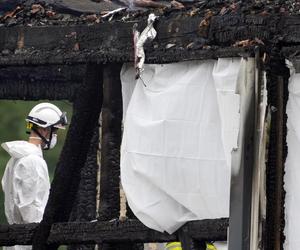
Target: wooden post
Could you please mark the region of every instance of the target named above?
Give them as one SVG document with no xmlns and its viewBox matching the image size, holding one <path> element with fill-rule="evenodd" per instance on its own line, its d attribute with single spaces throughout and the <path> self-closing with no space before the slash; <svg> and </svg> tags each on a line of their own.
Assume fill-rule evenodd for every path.
<svg viewBox="0 0 300 250">
<path fill-rule="evenodd" d="M 84 78 L 84 67 L 81 65 L 50 65 L 46 66 L 22 66 L 0 67 L 0 99 L 23 100 L 41 100 L 45 99 L 54 100 L 68 100 L 73 101 L 76 96 L 76 92 L 82 83 Z"/>
<path fill-rule="evenodd" d="M 266 207 L 265 250 L 279 250 L 283 249 L 284 235 L 283 233 L 285 224 L 284 215 L 284 205 L 285 193 L 283 187 L 284 169 L 284 165 L 287 154 L 286 137 L 287 129 L 286 124 L 287 122 L 286 107 L 288 95 L 288 87 L 289 71 L 285 64 L 285 60 L 279 55 L 279 50 L 275 48 L 270 55 L 269 61 L 267 63 L 267 78 L 268 100 L 268 105 L 272 108 L 270 134 L 268 153 L 268 159 L 266 173 L 267 178 L 266 183 L 267 209 Z"/>
<path fill-rule="evenodd" d="M 102 105 L 101 68 L 96 64 L 88 64 L 86 71 L 85 81 L 77 93 L 77 97 L 74 103 L 73 115 L 67 138 L 54 174 L 54 179 L 52 183 L 49 198 L 45 210 L 42 222 L 40 224 L 33 241 L 33 250 L 42 250 L 57 249 L 57 245 L 47 245 L 47 241 L 52 224 L 56 222 L 63 222 L 68 221 L 76 196 L 80 179 L 80 173 L 86 160 L 91 140 L 96 123 L 97 124 Z"/>
<path fill-rule="evenodd" d="M 99 124 L 97 124 L 94 129 L 94 133 L 91 142 L 90 147 L 85 165 L 81 171 L 80 178 L 80 182 L 75 203 L 72 211 L 70 221 L 81 222 L 88 222 L 96 219 L 96 206 L 97 184 L 97 175 L 99 167 L 97 159 L 97 155 L 99 147 Z M 96 245 L 72 245 L 68 247 L 68 250 L 94 250 Z"/>
<path fill-rule="evenodd" d="M 103 67 L 103 96 L 102 119 L 101 157 L 100 178 L 100 203 L 98 219 L 102 221 L 105 221 L 119 218 L 120 208 L 120 195 L 119 191 L 120 179 L 120 155 L 121 135 L 122 113 L 122 100 L 120 76 L 121 64 L 110 64 Z"/>
<path fill-rule="evenodd" d="M 118 220 L 120 215 L 120 149 L 122 133 L 122 122 L 123 112 L 121 84 L 120 77 L 120 73 L 122 65 L 114 63 L 104 66 L 103 71 L 103 92 L 102 125 L 101 169 L 100 176 L 100 197 L 99 220 L 110 220 L 114 219 Z M 137 242 L 136 244 L 128 242 L 129 243 L 113 244 L 102 244 L 102 250 L 114 249 L 125 250 L 138 250 L 143 249 L 143 244 Z"/>
<path fill-rule="evenodd" d="M 118 220 L 120 213 L 120 156 L 122 113 L 122 97 L 120 75 L 122 65 L 114 63 L 114 64 L 103 65 L 103 96 L 102 119 L 102 123 L 101 154 L 100 181 L 100 200 L 98 218 L 101 221 Z M 104 250 L 115 249 L 118 247 L 113 244 L 103 244 L 100 248 Z"/>
</svg>

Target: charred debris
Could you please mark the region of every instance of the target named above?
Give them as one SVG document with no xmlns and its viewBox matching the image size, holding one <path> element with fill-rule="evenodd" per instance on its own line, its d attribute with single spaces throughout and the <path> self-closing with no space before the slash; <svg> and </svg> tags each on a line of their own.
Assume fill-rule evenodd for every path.
<svg viewBox="0 0 300 250">
<path fill-rule="evenodd" d="M 238 1 L 218 0 L 212 1 L 182 0 L 162 1 L 142 0 L 133 0 L 133 2 L 107 1 L 101 3 L 89 1 L 81 9 L 76 0 L 64 0 L 60 1 L 18 1 L 8 10 L 0 12 L 0 51 L 1 55 L 0 64 L 60 64 L 68 62 L 84 63 L 88 61 L 93 62 L 126 62 L 133 61 L 133 51 L 132 32 L 134 23 L 138 23 L 138 29 L 142 30 L 145 26 L 149 13 L 154 13 L 158 18 L 155 24 L 155 28 L 158 32 L 157 38 L 150 44 L 144 46 L 147 54 L 146 63 L 174 62 L 182 60 L 214 58 L 232 56 L 242 56 L 250 53 L 256 45 L 263 51 L 268 50 L 274 46 L 281 46 L 287 55 L 295 53 L 289 50 L 289 46 L 297 46 L 300 42 L 299 26 L 297 20 L 300 9 L 300 3 L 296 1 Z M 91 12 L 89 4 L 96 4 L 95 12 Z"/>
<path fill-rule="evenodd" d="M 167 17 L 171 15 L 204 16 L 208 19 L 214 16 L 223 16 L 236 14 L 243 15 L 252 15 L 265 16 L 277 14 L 283 15 L 296 14 L 300 14 L 300 2 L 296 1 L 284 1 L 280 0 L 274 1 L 265 1 L 267 0 L 255 1 L 205 0 L 169 0 L 165 1 L 161 0 L 156 1 L 152 0 L 117 0 L 103 1 L 89 0 L 80 5 L 78 0 L 69 0 L 57 1 L 53 0 L 39 1 L 4 0 L 0 5 L 0 27 L 9 27 L 17 25 L 30 26 L 60 25 L 93 24 L 100 23 L 108 21 L 112 22 L 117 21 L 127 22 L 128 21 L 138 21 L 145 18 L 149 12 L 153 12 L 157 15 Z"/>
</svg>

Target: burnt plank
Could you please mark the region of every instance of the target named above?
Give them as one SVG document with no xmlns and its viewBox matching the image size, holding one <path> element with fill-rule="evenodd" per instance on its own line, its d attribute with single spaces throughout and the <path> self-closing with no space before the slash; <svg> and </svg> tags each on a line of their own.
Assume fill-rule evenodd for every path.
<svg viewBox="0 0 300 250">
<path fill-rule="evenodd" d="M 70 221 L 77 222 L 88 222 L 96 219 L 96 211 L 97 179 L 97 174 L 99 170 L 98 160 L 99 140 L 99 124 L 97 123 L 94 129 L 94 133 L 90 144 L 86 162 L 80 173 L 80 181 L 77 194 L 76 201 L 73 207 L 72 212 L 70 217 Z M 96 245 L 72 245 L 68 247 L 68 250 L 94 250 Z"/>
<path fill-rule="evenodd" d="M 52 226 L 51 234 L 48 240 L 49 242 L 54 243 L 58 242 L 60 243 L 67 244 L 71 242 L 77 242 L 81 241 L 88 242 L 111 242 L 115 243 L 122 242 L 140 242 L 144 243 L 151 242 L 165 242 L 177 240 L 177 236 L 166 233 L 162 233 L 149 229 L 140 222 L 136 220 L 128 220 L 124 222 L 117 221 L 115 222 L 99 222 L 80 224 L 71 224 L 63 223 Z M 187 230 L 189 231 L 192 238 L 198 240 L 226 240 L 227 236 L 228 219 L 218 219 L 214 220 L 205 220 L 187 223 Z"/>
<path fill-rule="evenodd" d="M 27 66 L 13 67 L 4 67 L 0 68 L 0 99 L 19 100 L 21 96 L 23 100 L 38 100 L 42 99 L 57 100 L 74 100 L 76 92 L 82 83 L 84 75 L 84 65 L 76 65 L 71 67 L 67 65 L 49 65 L 47 66 L 39 66 L 31 67 Z"/>
<path fill-rule="evenodd" d="M 121 138 L 122 116 L 122 98 L 120 74 L 122 64 L 112 63 L 114 64 L 107 64 L 103 66 L 103 95 L 102 118 L 102 124 L 101 155 L 100 189 L 100 198 L 98 216 L 98 220 L 107 221 L 119 218 L 120 210 L 120 152 Z M 110 244 L 103 244 L 100 249 L 107 250 L 111 250 L 116 249 L 117 246 Z"/>
<path fill-rule="evenodd" d="M 0 67 L 0 99 L 19 100 L 21 96 L 25 100 L 38 100 L 42 99 L 57 100 L 68 100 L 73 101 L 76 96 L 76 92 L 80 86 L 84 78 L 85 72 L 85 65 L 81 64 L 86 60 L 96 61 L 98 54 L 94 55 L 89 59 L 81 54 L 75 54 L 72 58 L 72 63 L 80 62 L 78 65 L 64 64 L 51 65 L 51 63 L 60 62 L 62 63 L 68 60 L 58 53 L 56 57 L 41 56 L 39 52 L 36 56 L 37 61 L 32 57 L 36 63 L 40 63 L 45 65 L 38 65 L 8 66 L 8 65 Z M 223 57 L 235 57 L 248 56 L 252 54 L 253 48 L 225 48 L 223 49 L 202 50 L 198 51 L 190 50 L 187 52 L 180 50 L 172 50 L 173 54 L 166 55 L 164 54 L 160 54 L 154 57 L 148 57 L 148 61 L 155 63 L 160 63 L 169 62 L 173 60 L 181 61 L 185 60 L 204 59 L 209 59 Z M 22 65 L 24 61 L 27 61 L 28 55 L 15 55 L 8 60 L 7 63 L 20 64 Z M 0 57 L 0 61 L 4 58 L 6 61 L 5 57 Z M 46 61 L 48 57 L 51 61 Z M 115 59 L 118 59 L 116 55 Z M 38 86 L 44 86 L 41 88 Z"/>
<path fill-rule="evenodd" d="M 272 51 L 266 64 L 267 87 L 268 93 L 268 105 L 274 108 L 274 110 L 271 114 L 271 122 L 269 135 L 268 156 L 266 171 L 267 178 L 266 181 L 266 196 L 267 200 L 266 209 L 266 219 L 264 245 L 266 249 L 278 250 L 283 249 L 283 244 L 285 240 L 284 232 L 285 222 L 285 194 L 284 185 L 285 163 L 287 155 L 287 145 L 286 141 L 287 131 L 287 120 L 286 107 L 288 99 L 288 85 L 290 73 L 285 63 L 285 58 L 279 55 L 279 48 L 274 48 Z"/>
<path fill-rule="evenodd" d="M 18 244 L 19 245 L 30 245 L 32 242 L 33 236 L 35 232 L 38 225 L 39 224 L 33 223 L 29 224 L 22 224 L 16 225 L 18 224 L 12 225 L 0 225 L 0 245 L 3 246 L 10 246 Z"/>
<path fill-rule="evenodd" d="M 98 219 L 105 221 L 105 220 L 118 219 L 120 211 L 120 154 L 122 118 L 122 98 L 120 74 L 122 64 L 108 64 L 103 66 L 103 95 L 102 118 L 102 128 L 101 151 L 100 193 L 100 201 Z"/>
<path fill-rule="evenodd" d="M 114 219 L 118 219 L 120 215 L 120 151 L 122 132 L 122 120 L 123 116 L 122 111 L 123 106 L 122 103 L 122 96 L 120 74 L 122 64 L 112 63 L 103 66 L 103 95 L 102 118 L 101 162 L 100 185 L 100 200 L 99 205 L 98 220 L 107 221 Z M 101 247 L 102 250 L 109 250 L 144 249 L 142 248 L 138 248 L 138 244 L 126 243 L 128 244 L 103 244 Z M 140 244 L 143 248 L 143 244 Z"/>
<path fill-rule="evenodd" d="M 211 39 L 215 41 L 216 44 L 225 44 L 230 45 L 237 41 L 249 39 L 253 39 L 258 38 L 262 40 L 266 40 L 270 39 L 275 31 L 278 20 L 278 16 L 262 16 L 258 15 L 256 16 L 250 15 L 246 16 L 240 15 L 226 15 L 222 16 L 217 16 L 213 17 L 211 24 L 209 35 Z M 276 25 L 273 25 L 275 21 Z"/>
<path fill-rule="evenodd" d="M 256 46 L 271 42 L 275 43 L 279 41 L 286 44 L 295 44 L 300 43 L 300 15 L 282 15 L 278 14 L 270 15 L 238 14 L 216 15 L 208 19 L 200 14 L 192 16 L 188 13 L 181 12 L 168 16 L 161 16 L 155 25 L 158 33 L 155 40 L 145 46 L 146 52 L 146 62 L 153 63 L 177 62 L 175 61 L 224 57 L 229 50 L 232 56 L 248 48 L 231 48 L 236 41 L 250 39 Z M 109 62 L 128 62 L 133 61 L 132 27 L 136 22 L 140 31 L 146 26 L 146 16 L 135 20 L 106 22 L 90 25 L 68 25 L 28 27 L 23 26 L 5 27 L 0 27 L 0 50 L 3 54 L 0 58 L 0 65 L 47 64 L 81 63 L 92 62 L 104 63 Z"/>
<path fill-rule="evenodd" d="M 75 51 L 64 53 L 56 53 L 54 54 L 50 51 L 34 51 L 22 54 L 16 54 L 4 57 L 0 57 L 0 66 L 25 65 L 30 65 L 69 64 L 82 64 L 88 62 L 104 63 L 111 62 L 133 62 L 133 53 L 125 54 L 128 53 L 123 51 L 121 55 L 119 51 L 113 51 L 109 50 L 105 51 L 100 50 L 91 52 L 90 51 L 76 52 Z M 253 47 L 241 48 L 230 47 L 224 48 L 218 47 L 209 49 L 187 50 L 176 48 L 160 51 L 154 51 L 146 48 L 146 63 L 167 63 L 191 60 L 198 60 L 213 59 L 229 57 L 235 57 L 248 56 L 253 54 Z"/>
<path fill-rule="evenodd" d="M 107 222 L 97 221 L 99 222 L 80 222 L 58 223 L 54 224 L 51 229 L 50 235 L 48 239 L 48 243 L 57 245 L 62 244 L 84 244 L 108 242 L 109 243 L 132 242 L 165 242 L 177 240 L 177 236 L 159 232 L 149 229 L 140 222 L 136 220 L 128 220 L 124 222 L 117 221 Z M 197 221 L 188 223 L 187 227 L 193 239 L 200 240 L 219 240 L 221 241 L 226 240 L 227 236 L 228 218 L 223 218 L 221 219 L 214 219 Z M 2 225 L 0 228 L 0 246 L 17 244 L 22 245 L 31 244 L 33 236 L 38 228 L 39 224 L 26 224 L 22 225 Z"/>
</svg>

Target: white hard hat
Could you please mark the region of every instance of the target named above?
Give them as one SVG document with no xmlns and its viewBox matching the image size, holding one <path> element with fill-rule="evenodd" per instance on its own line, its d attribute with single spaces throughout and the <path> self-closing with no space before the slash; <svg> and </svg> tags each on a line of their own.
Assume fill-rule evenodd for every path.
<svg viewBox="0 0 300 250">
<path fill-rule="evenodd" d="M 35 124 L 40 127 L 45 128 L 52 126 L 56 128 L 64 129 L 67 124 L 67 120 L 66 113 L 61 111 L 58 107 L 50 103 L 41 103 L 37 105 L 36 105 L 30 112 L 25 120 L 27 122 Z"/>
</svg>

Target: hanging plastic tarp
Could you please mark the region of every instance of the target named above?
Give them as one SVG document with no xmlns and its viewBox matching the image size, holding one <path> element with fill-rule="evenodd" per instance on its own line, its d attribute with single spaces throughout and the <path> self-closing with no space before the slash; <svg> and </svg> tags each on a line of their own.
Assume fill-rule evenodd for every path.
<svg viewBox="0 0 300 250">
<path fill-rule="evenodd" d="M 288 87 L 289 93 L 289 97 L 287 105 L 287 114 L 288 118 L 287 123 L 287 138 L 288 152 L 285 165 L 284 188 L 286 192 L 285 201 L 285 227 L 284 234 L 286 238 L 284 244 L 284 249 L 289 250 L 300 249 L 300 240 L 299 236 L 300 228 L 300 183 L 300 167 L 299 169 L 300 156 L 299 152 L 300 146 L 300 73 L 296 73 L 294 69 L 290 63 L 291 74 Z"/>
<path fill-rule="evenodd" d="M 227 166 L 231 167 L 231 152 L 233 148 L 237 148 L 237 138 L 239 130 L 240 116 L 239 112 L 240 108 L 240 95 L 236 93 L 237 84 L 239 72 L 241 67 L 241 59 L 224 58 L 218 60 L 214 67 L 213 74 L 214 84 L 216 89 L 220 115 L 221 116 L 222 136 L 225 153 L 227 164 Z"/>
<path fill-rule="evenodd" d="M 235 84 L 240 64 L 240 59 L 223 59 L 218 61 L 209 60 L 205 61 L 193 61 L 162 65 L 145 65 L 145 69 L 139 80 L 135 81 L 135 71 L 132 66 L 124 65 L 121 74 L 124 114 L 124 130 L 121 151 L 121 180 L 130 207 L 139 220 L 150 228 L 163 232 L 172 233 L 188 221 L 226 217 L 229 216 L 230 164 L 230 151 L 236 145 L 238 125 L 238 98 L 235 94 Z M 219 114 L 221 112 L 229 112 L 228 116 Z M 227 124 L 222 127 L 222 123 Z"/>
</svg>

